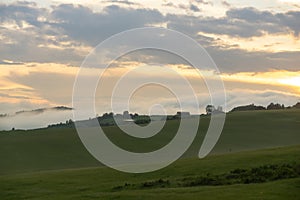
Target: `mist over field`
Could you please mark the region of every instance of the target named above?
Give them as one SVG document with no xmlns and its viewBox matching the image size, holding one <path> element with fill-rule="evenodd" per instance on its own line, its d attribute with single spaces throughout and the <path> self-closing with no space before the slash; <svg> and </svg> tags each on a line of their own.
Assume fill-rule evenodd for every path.
<svg viewBox="0 0 300 200">
<path fill-rule="evenodd" d="M 0 130 L 11 130 L 12 128 L 17 129 L 30 129 L 41 128 L 46 127 L 51 124 L 62 123 L 60 122 L 65 123 L 67 119 L 68 120 L 73 118 L 72 110 L 60 110 L 60 111 L 53 109 L 46 109 L 40 112 L 36 111 L 29 111 L 11 115 L 3 116 L 0 117 Z"/>
</svg>

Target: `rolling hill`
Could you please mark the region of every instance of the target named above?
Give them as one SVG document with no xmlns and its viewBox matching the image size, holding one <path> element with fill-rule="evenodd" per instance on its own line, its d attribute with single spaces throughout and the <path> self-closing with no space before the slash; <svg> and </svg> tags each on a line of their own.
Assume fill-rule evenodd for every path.
<svg viewBox="0 0 300 200">
<path fill-rule="evenodd" d="M 300 180 L 298 174 L 300 159 L 300 110 L 292 109 L 288 110 L 247 111 L 228 113 L 223 132 L 216 146 L 209 156 L 201 160 L 196 157 L 209 122 L 209 116 L 205 116 L 200 119 L 200 126 L 197 136 L 188 151 L 177 161 L 166 168 L 155 172 L 143 174 L 129 174 L 118 172 L 104 166 L 93 158 L 83 146 L 74 128 L 51 128 L 23 131 L 6 131 L 0 132 L 0 199 L 93 199 L 97 198 L 104 199 L 150 199 L 154 198 L 163 199 L 212 199 L 220 198 L 227 199 L 240 198 L 242 194 L 244 199 L 299 199 Z M 143 152 L 160 148 L 173 138 L 178 126 L 178 120 L 169 120 L 161 132 L 149 139 L 137 139 L 123 133 L 118 127 L 112 126 L 103 127 L 106 134 L 114 143 L 125 149 L 136 152 Z M 244 181 L 246 175 L 250 177 L 260 177 L 261 175 L 253 173 L 262 169 L 270 173 L 279 173 L 279 178 L 268 180 L 263 176 L 259 182 Z M 241 179 L 235 177 L 235 170 L 243 174 Z M 229 180 L 233 182 L 224 182 L 224 177 Z"/>
</svg>

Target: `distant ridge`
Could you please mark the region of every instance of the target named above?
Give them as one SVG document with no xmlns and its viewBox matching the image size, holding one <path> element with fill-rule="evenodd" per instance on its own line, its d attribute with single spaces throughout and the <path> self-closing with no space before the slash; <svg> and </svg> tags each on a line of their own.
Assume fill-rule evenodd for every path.
<svg viewBox="0 0 300 200">
<path fill-rule="evenodd" d="M 266 110 L 266 108 L 262 106 L 257 106 L 253 104 L 248 105 L 240 106 L 239 106 L 232 109 L 231 112 L 241 111 L 245 111 L 260 110 Z"/>
<path fill-rule="evenodd" d="M 285 109 L 289 109 L 293 108 L 300 109 L 300 102 L 299 102 L 292 106 L 285 107 L 284 104 L 274 103 L 270 103 L 267 107 L 261 106 L 259 106 L 252 104 L 241 106 L 236 107 L 231 110 L 230 112 L 242 111 L 246 111 L 263 110 L 274 110 Z"/>
<path fill-rule="evenodd" d="M 26 110 L 18 111 L 12 114 L 6 114 L 8 113 L 2 114 L 0 114 L 0 118 L 3 117 L 9 117 L 18 115 L 23 114 L 38 114 L 42 113 L 46 111 L 66 111 L 73 110 L 73 108 L 64 106 L 57 106 L 55 107 L 46 108 L 42 108 L 31 110 Z"/>
</svg>

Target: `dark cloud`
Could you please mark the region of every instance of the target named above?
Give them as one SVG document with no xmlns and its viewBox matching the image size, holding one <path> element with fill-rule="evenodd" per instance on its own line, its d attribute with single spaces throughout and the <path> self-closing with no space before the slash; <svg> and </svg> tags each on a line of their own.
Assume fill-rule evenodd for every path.
<svg viewBox="0 0 300 200">
<path fill-rule="evenodd" d="M 57 6 L 53 6 L 51 11 L 43 8 L 38 8 L 35 4 L 25 2 L 10 4 L 0 4 L 0 22 L 16 23 L 22 31 L 13 30 L 0 26 L 1 35 L 5 38 L 0 43 L 0 60 L 12 60 L 26 62 L 47 62 L 70 63 L 74 65 L 80 65 L 85 55 L 77 52 L 81 45 L 95 46 L 105 39 L 112 35 L 129 29 L 147 26 L 152 24 L 167 23 L 167 27 L 182 32 L 195 39 L 208 50 L 220 68 L 225 71 L 239 71 L 248 70 L 252 71 L 267 70 L 271 68 L 289 69 L 294 70 L 298 68 L 299 58 L 299 52 L 286 52 L 278 53 L 256 52 L 249 52 L 242 50 L 237 46 L 231 46 L 232 49 L 212 45 L 218 39 L 199 35 L 199 32 L 218 34 L 224 34 L 232 37 L 249 38 L 265 34 L 290 33 L 298 37 L 300 29 L 300 12 L 296 11 L 275 14 L 271 12 L 258 10 L 254 8 L 236 8 L 230 9 L 226 12 L 226 16 L 220 18 L 170 14 L 164 15 L 157 10 L 151 9 L 140 9 L 126 8 L 115 5 L 111 5 L 104 8 L 103 12 L 93 12 L 90 8 L 83 6 L 77 6 L 70 4 L 62 4 Z M 202 1 L 198 0 L 189 5 L 180 5 L 183 9 L 199 11 L 198 4 L 209 4 L 209 1 Z M 31 27 L 22 27 L 24 21 L 31 25 Z M 130 1 L 113 1 L 112 2 L 121 2 L 131 4 Z M 175 6 L 172 2 L 166 4 L 166 6 Z M 1 61 L 0 64 L 10 64 Z M 62 48 L 52 48 L 52 46 L 60 47 Z"/>
<path fill-rule="evenodd" d="M 60 28 L 67 34 L 74 39 L 79 40 L 86 42 L 91 45 L 96 45 L 103 40 L 114 34 L 130 29 L 135 28 L 142 27 L 148 24 L 159 23 L 163 22 L 164 18 L 162 14 L 157 10 L 145 9 L 138 9 L 122 8 L 118 6 L 114 5 L 106 7 L 102 13 L 94 13 L 88 8 L 81 6 L 76 7 L 72 5 L 64 5 L 60 5 L 54 8 L 52 14 L 56 19 L 64 21 L 58 24 L 52 24 Z"/>
<path fill-rule="evenodd" d="M 209 5 L 213 5 L 213 2 L 211 1 L 200 0 L 196 0 L 194 1 L 200 4 Z"/>
<path fill-rule="evenodd" d="M 193 4 L 190 5 L 190 10 L 194 11 L 195 12 L 199 12 L 202 10 L 195 5 Z"/>
<path fill-rule="evenodd" d="M 162 6 L 171 7 L 177 7 L 174 3 L 170 2 L 168 2 L 163 4 L 162 5 Z"/>
<path fill-rule="evenodd" d="M 186 11 L 188 13 L 190 13 L 190 11 L 195 12 L 199 12 L 202 10 L 195 4 L 191 3 L 188 5 L 184 4 L 180 4 L 176 5 L 171 2 L 169 2 L 165 4 L 162 5 L 164 6 L 176 8 L 182 9 Z"/>
<path fill-rule="evenodd" d="M 254 22 L 248 21 L 244 19 L 238 19 L 235 15 L 235 18 L 232 17 L 232 11 L 230 11 L 226 17 L 220 18 L 211 18 L 213 17 L 205 18 L 191 16 L 187 16 L 169 15 L 167 17 L 170 22 L 167 27 L 180 30 L 183 30 L 190 33 L 195 34 L 200 31 L 202 32 L 218 34 L 224 34 L 237 37 L 249 37 L 258 36 L 262 35 L 262 31 L 273 32 L 281 32 L 286 30 L 273 23 L 271 24 L 265 24 L 261 22 Z"/>
<path fill-rule="evenodd" d="M 42 16 L 44 12 L 47 12 L 47 10 L 42 8 L 38 8 L 35 3 L 23 2 L 18 2 L 16 3 L 7 5 L 5 4 L 0 4 L 0 22 L 2 22 L 6 21 L 10 22 L 14 21 L 16 23 L 21 27 L 23 26 L 22 22 L 25 21 L 30 24 L 36 26 L 41 26 L 41 24 L 38 20 L 38 17 Z"/>
<path fill-rule="evenodd" d="M 280 20 L 280 24 L 285 27 L 287 27 L 291 29 L 296 37 L 299 37 L 300 25 L 300 12 L 298 11 L 292 11 L 282 14 L 283 13 L 277 14 L 276 13 L 276 17 Z"/>
<path fill-rule="evenodd" d="M 63 42 L 67 42 L 72 43 L 69 38 L 63 35 L 62 31 L 52 25 L 54 22 L 54 18 L 50 16 L 49 10 L 42 8 L 38 8 L 35 3 L 21 2 L 7 5 L 5 4 L 0 4 L 0 23 L 8 24 L 15 27 L 11 28 L 0 25 L 0 30 L 2 38 L 0 40 L 0 60 L 2 60 L 1 64 L 11 64 L 3 61 L 4 60 L 16 60 L 24 62 L 50 62 L 71 63 L 77 63 L 82 61 L 83 57 L 78 54 L 75 48 L 69 48 L 66 46 L 63 48 L 52 48 L 51 45 L 59 47 L 58 43 Z M 76 43 L 71 44 L 76 46 Z"/>
<path fill-rule="evenodd" d="M 227 7 L 231 7 L 231 4 L 228 2 L 224 0 L 220 3 L 223 3 L 221 4 Z"/>
<path fill-rule="evenodd" d="M 300 16 L 300 12 L 295 11 L 291 12 L 276 14 L 266 11 L 260 11 L 254 8 L 243 8 L 239 9 L 231 9 L 226 12 L 226 16 L 221 18 L 207 17 L 200 17 L 176 15 L 166 15 L 169 22 L 167 27 L 188 32 L 191 34 L 195 34 L 200 31 L 203 32 L 217 34 L 225 34 L 230 36 L 237 37 L 249 38 L 255 36 L 260 36 L 266 33 L 272 34 L 281 33 L 286 33 L 290 32 L 297 36 L 299 35 L 300 25 L 300 20 L 298 20 Z"/>
<path fill-rule="evenodd" d="M 299 70 L 300 56 L 300 51 L 290 52 L 280 52 L 276 53 L 268 52 L 246 52 L 248 51 L 238 49 L 222 50 L 216 47 L 207 47 L 206 49 L 213 59 L 219 68 L 221 72 L 241 72 L 245 71 L 250 72 L 256 72 L 274 70 L 290 70 L 292 71 Z"/>
<path fill-rule="evenodd" d="M 227 18 L 227 25 L 229 21 L 229 20 L 234 21 L 235 21 L 237 26 L 242 28 L 237 32 L 237 36 L 246 37 L 259 36 L 266 32 L 270 34 L 277 33 L 283 33 L 288 31 L 287 28 L 288 28 L 287 24 L 283 23 L 279 16 L 272 13 L 268 11 L 260 11 L 254 8 L 249 7 L 251 8 L 236 9 L 232 9 L 226 12 Z M 290 28 L 289 32 L 294 32 L 295 30 Z M 238 27 L 232 27 L 234 28 L 232 29 L 236 28 Z M 227 33 L 230 35 L 230 32 Z M 231 32 L 234 33 L 234 31 Z"/>
<path fill-rule="evenodd" d="M 232 9 L 228 11 L 227 12 L 226 14 L 228 19 L 237 20 L 247 23 L 253 26 L 253 29 L 257 29 L 256 34 L 261 33 L 259 34 L 260 36 L 263 31 L 270 33 L 281 33 L 289 31 L 293 33 L 294 33 L 295 37 L 299 35 L 300 25 L 300 12 L 298 11 L 290 11 L 286 13 L 282 13 L 274 14 L 268 11 L 261 11 L 251 7 L 248 8 L 236 9 Z"/>
<path fill-rule="evenodd" d="M 178 8 L 186 10 L 187 9 L 188 9 L 190 8 L 186 5 L 184 4 L 180 4 L 179 3 Z"/>
<path fill-rule="evenodd" d="M 105 1 L 103 2 L 110 3 L 122 4 L 127 5 L 140 5 L 140 4 L 133 2 L 125 0 L 108 0 L 110 1 Z"/>
</svg>

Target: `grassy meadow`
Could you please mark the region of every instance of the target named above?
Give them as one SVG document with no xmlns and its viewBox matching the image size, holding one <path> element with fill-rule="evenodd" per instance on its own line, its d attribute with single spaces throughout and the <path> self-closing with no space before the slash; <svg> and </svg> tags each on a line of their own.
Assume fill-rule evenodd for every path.
<svg viewBox="0 0 300 200">
<path fill-rule="evenodd" d="M 194 142 L 182 158 L 166 168 L 151 173 L 141 174 L 130 174 L 119 172 L 104 166 L 92 157 L 83 146 L 74 129 L 70 128 L 53 128 L 23 131 L 19 130 L 0 132 L 0 199 L 150 199 L 154 198 L 163 199 L 299 199 L 300 179 L 300 109 L 290 109 L 292 110 L 235 112 L 228 114 L 223 132 L 216 146 L 209 156 L 201 160 L 196 157 L 209 123 L 209 116 L 201 117 L 199 130 Z M 160 148 L 173 138 L 178 126 L 178 120 L 169 120 L 159 134 L 147 139 L 137 139 L 124 134 L 115 126 L 102 127 L 106 134 L 114 143 L 126 149 L 137 152 L 149 151 Z"/>
</svg>

